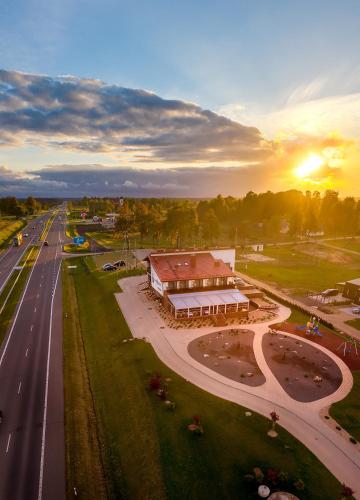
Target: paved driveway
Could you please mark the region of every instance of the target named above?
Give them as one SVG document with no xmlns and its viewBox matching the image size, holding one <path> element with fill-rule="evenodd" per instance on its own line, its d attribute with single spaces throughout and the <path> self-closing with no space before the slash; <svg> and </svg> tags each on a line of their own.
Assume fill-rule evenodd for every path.
<svg viewBox="0 0 360 500">
<path fill-rule="evenodd" d="M 149 301 L 145 294 L 139 291 L 140 284 L 144 281 L 144 276 L 123 279 L 118 282 L 124 292 L 116 294 L 116 298 L 134 337 L 145 338 L 151 343 L 160 359 L 172 369 L 187 380 L 213 394 L 241 405 L 268 417 L 270 412 L 275 409 L 280 416 L 280 423 L 284 427 L 311 450 L 339 480 L 349 485 L 355 490 L 359 490 L 358 479 L 360 472 L 360 446 L 350 443 L 345 431 L 338 432 L 335 428 L 336 422 L 322 418 L 332 403 L 344 398 L 351 389 L 353 381 L 351 373 L 346 365 L 335 355 L 323 347 L 318 346 L 339 365 L 344 380 L 336 392 L 320 400 L 308 403 L 294 401 L 282 388 L 272 373 L 265 360 L 262 350 L 262 338 L 274 320 L 267 323 L 251 324 L 251 330 L 255 331 L 254 348 L 256 360 L 266 379 L 266 383 L 258 387 L 250 387 L 227 378 L 199 363 L 190 356 L 187 349 L 189 342 L 205 334 L 220 330 L 219 326 L 194 329 L 170 329 L 159 314 L 154 303 Z M 280 305 L 277 322 L 285 321 L 290 316 L 290 309 Z"/>
</svg>

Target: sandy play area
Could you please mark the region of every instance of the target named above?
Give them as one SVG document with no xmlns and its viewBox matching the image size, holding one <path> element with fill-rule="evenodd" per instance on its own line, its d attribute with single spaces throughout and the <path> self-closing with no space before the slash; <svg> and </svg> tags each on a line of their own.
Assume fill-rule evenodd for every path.
<svg viewBox="0 0 360 500">
<path fill-rule="evenodd" d="M 265 382 L 265 378 L 258 366 L 254 355 L 253 346 L 254 332 L 246 329 L 228 329 L 208 334 L 194 340 L 188 345 L 188 352 L 196 361 L 228 378 L 254 387 L 261 385 Z"/>
<path fill-rule="evenodd" d="M 281 333 L 274 334 L 266 333 L 263 337 L 262 342 L 263 352 L 267 363 L 276 378 L 286 392 L 294 399 L 301 402 L 308 402 L 318 400 L 331 394 L 337 390 L 341 384 L 342 380 L 342 375 L 339 367 L 330 357 L 320 350 L 314 345 L 304 342 L 300 339 L 291 337 Z"/>
</svg>

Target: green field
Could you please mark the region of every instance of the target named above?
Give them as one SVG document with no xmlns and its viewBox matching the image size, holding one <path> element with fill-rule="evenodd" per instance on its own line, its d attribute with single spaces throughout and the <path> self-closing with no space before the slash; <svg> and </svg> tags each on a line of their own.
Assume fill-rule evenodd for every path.
<svg viewBox="0 0 360 500">
<path fill-rule="evenodd" d="M 0 248 L 4 246 L 11 238 L 13 236 L 18 232 L 24 227 L 25 223 L 23 220 L 5 219 L 1 219 L 0 222 Z"/>
<path fill-rule="evenodd" d="M 321 291 L 328 288 L 334 288 L 337 282 L 353 279 L 360 275 L 360 257 L 340 253 L 340 257 L 343 255 L 344 262 L 332 262 L 327 256 L 333 257 L 333 250 L 321 246 L 313 245 L 311 247 L 301 246 L 295 246 L 268 247 L 264 250 L 263 255 L 276 259 L 274 261 L 238 263 L 237 270 L 270 284 L 287 290 L 294 294 L 304 294 L 308 291 Z M 300 247 L 310 251 L 310 248 L 315 252 L 311 255 L 300 251 Z M 324 257 L 319 257 L 319 254 L 324 255 Z"/>
<path fill-rule="evenodd" d="M 360 318 L 356 318 L 351 320 L 346 321 L 347 324 L 359 330 L 360 330 Z"/>
<path fill-rule="evenodd" d="M 187 382 L 160 362 L 149 343 L 139 340 L 125 343 L 121 341 L 132 336 L 115 300 L 116 280 L 120 277 L 95 271 L 92 258 L 72 260 L 77 269 L 64 269 L 64 294 L 74 287 L 78 303 L 78 313 L 73 311 L 66 321 L 79 321 L 77 328 L 81 330 L 90 382 L 98 423 L 98 430 L 110 498 L 153 499 L 206 499 L 253 498 L 255 486 L 244 482 L 243 476 L 257 466 L 265 468 L 273 467 L 287 471 L 290 478 L 283 487 L 294 492 L 293 482 L 300 477 L 307 487 L 299 496 L 307 499 L 334 499 L 334 492 L 340 492 L 340 484 L 311 453 L 283 429 L 279 428 L 280 437 L 274 440 L 266 436 L 270 420 L 253 413 L 251 417 L 245 417 L 245 408 L 220 399 Z M 155 372 L 161 374 L 163 380 L 167 380 L 168 397 L 176 403 L 175 411 L 167 411 L 159 398 L 147 389 L 149 378 Z M 200 415 L 205 432 L 203 436 L 195 436 L 186 429 L 193 415 Z M 78 474 L 83 463 L 80 456 L 89 457 L 89 445 L 83 450 L 81 440 L 78 440 L 76 451 Z M 77 427 L 88 426 L 86 412 L 74 415 L 68 407 L 66 411 L 69 419 L 76 419 Z M 67 459 L 72 461 L 73 446 L 67 451 Z M 75 372 L 76 366 L 69 361 L 67 367 Z M 69 379 L 65 378 L 67 391 L 71 390 Z"/>
<path fill-rule="evenodd" d="M 351 238 L 353 239 L 335 240 L 327 241 L 324 243 L 330 244 L 339 248 L 346 249 L 358 252 L 360 253 L 360 238 Z"/>
<path fill-rule="evenodd" d="M 360 402 L 359 398 L 360 390 L 360 371 L 352 372 L 354 380 L 354 384 L 352 389 L 348 396 L 343 400 L 332 405 L 330 409 L 330 413 L 333 418 L 356 439 L 360 442 Z"/>
</svg>

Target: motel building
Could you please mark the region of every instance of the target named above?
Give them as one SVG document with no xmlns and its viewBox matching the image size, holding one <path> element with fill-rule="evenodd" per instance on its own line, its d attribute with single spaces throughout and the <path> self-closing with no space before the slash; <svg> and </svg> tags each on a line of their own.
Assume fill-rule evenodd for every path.
<svg viewBox="0 0 360 500">
<path fill-rule="evenodd" d="M 171 251 L 153 253 L 148 256 L 149 267 L 148 274 L 150 285 L 155 294 L 162 299 L 163 305 L 169 310 L 176 319 L 182 319 L 211 316 L 218 316 L 235 315 L 247 318 L 249 307 L 249 299 L 242 294 L 234 285 L 235 249 L 216 249 L 214 250 L 188 251 Z"/>
</svg>

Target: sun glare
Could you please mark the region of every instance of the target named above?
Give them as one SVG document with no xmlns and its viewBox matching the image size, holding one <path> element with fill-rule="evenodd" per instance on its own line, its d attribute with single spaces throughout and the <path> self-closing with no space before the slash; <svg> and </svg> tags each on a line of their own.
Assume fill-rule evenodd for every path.
<svg viewBox="0 0 360 500">
<path fill-rule="evenodd" d="M 314 155 L 309 156 L 306 160 L 295 169 L 295 175 L 300 178 L 306 178 L 310 176 L 315 172 L 323 165 L 324 165 L 325 161 L 320 155 L 312 154 Z"/>
</svg>

